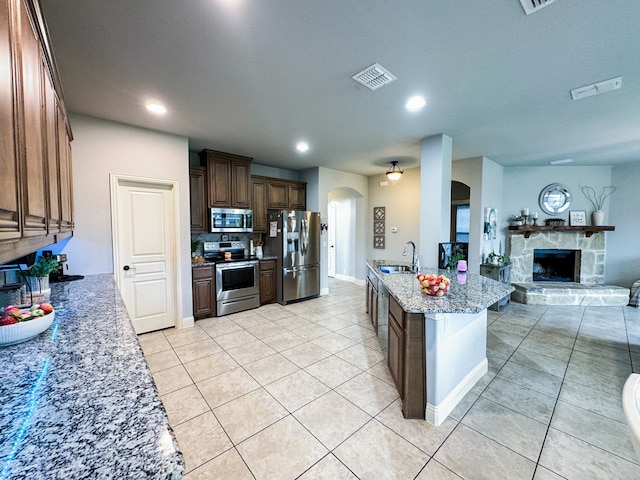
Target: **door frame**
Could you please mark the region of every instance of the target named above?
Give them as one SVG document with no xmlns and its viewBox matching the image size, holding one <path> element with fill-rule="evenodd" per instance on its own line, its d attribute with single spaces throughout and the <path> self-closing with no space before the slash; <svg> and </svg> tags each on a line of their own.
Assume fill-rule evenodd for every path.
<svg viewBox="0 0 640 480">
<path fill-rule="evenodd" d="M 110 202 L 111 212 L 113 267 L 113 275 L 119 291 L 121 286 L 120 255 L 118 237 L 118 223 L 114 213 L 118 211 L 118 189 L 122 182 L 134 182 L 150 188 L 161 187 L 169 188 L 171 201 L 170 224 L 174 241 L 172 255 L 173 277 L 168 280 L 173 284 L 174 305 L 174 328 L 180 328 L 184 326 L 182 320 L 182 298 L 180 292 L 182 291 L 179 258 L 179 254 L 182 250 L 181 240 L 178 231 L 180 220 L 179 216 L 180 212 L 179 205 L 180 194 L 179 181 L 110 173 L 110 187 L 111 197 Z"/>
</svg>

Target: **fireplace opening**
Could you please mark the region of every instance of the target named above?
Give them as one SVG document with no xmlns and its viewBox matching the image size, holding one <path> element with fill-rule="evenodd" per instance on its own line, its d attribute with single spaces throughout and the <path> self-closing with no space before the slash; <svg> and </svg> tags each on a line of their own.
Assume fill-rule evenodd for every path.
<svg viewBox="0 0 640 480">
<path fill-rule="evenodd" d="M 533 270 L 533 281 L 536 282 L 580 282 L 580 274 L 581 250 L 553 249 L 534 249 Z"/>
</svg>

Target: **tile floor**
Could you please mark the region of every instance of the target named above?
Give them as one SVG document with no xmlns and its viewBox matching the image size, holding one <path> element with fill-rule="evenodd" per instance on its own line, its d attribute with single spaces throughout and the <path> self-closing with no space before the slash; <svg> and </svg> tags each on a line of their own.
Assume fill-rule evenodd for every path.
<svg viewBox="0 0 640 480">
<path fill-rule="evenodd" d="M 197 321 L 193 329 L 159 331 L 138 337 L 187 464 L 186 480 L 217 479 L 461 479 L 640 479 L 640 462 L 634 454 L 627 431 L 620 398 L 623 383 L 632 370 L 640 371 L 640 310 L 628 307 L 546 307 L 511 304 L 497 312 L 489 312 L 488 343 L 489 371 L 438 428 L 421 421 L 402 419 L 398 396 L 364 309 L 365 288 L 331 279 L 330 295 L 284 307 L 277 304 L 228 316 Z"/>
</svg>

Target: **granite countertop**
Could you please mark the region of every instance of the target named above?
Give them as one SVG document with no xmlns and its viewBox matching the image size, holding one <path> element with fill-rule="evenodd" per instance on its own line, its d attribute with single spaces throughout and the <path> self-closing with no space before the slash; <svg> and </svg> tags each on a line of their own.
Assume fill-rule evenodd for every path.
<svg viewBox="0 0 640 480">
<path fill-rule="evenodd" d="M 82 280 L 51 285 L 51 298 L 56 314 L 53 325 L 37 337 L 21 344 L 0 347 L 1 376 L 0 387 L 0 457 L 1 479 L 102 479 L 127 478 L 180 479 L 184 473 L 184 462 L 122 300 L 111 274 L 88 276 Z"/>
<path fill-rule="evenodd" d="M 477 274 L 459 274 L 454 270 L 420 269 L 420 273 L 434 274 L 443 274 L 451 280 L 449 292 L 442 297 L 434 297 L 422 293 L 415 273 L 383 273 L 380 269 L 380 265 L 410 265 L 405 262 L 382 260 L 371 260 L 366 263 L 404 310 L 410 313 L 477 313 L 514 291 L 514 287 Z"/>
</svg>

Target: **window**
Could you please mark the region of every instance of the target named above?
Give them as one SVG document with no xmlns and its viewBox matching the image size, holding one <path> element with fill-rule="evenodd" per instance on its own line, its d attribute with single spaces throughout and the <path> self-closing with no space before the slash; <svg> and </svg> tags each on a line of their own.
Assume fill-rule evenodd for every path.
<svg viewBox="0 0 640 480">
<path fill-rule="evenodd" d="M 455 226 L 455 242 L 469 242 L 470 220 L 470 208 L 469 204 L 465 204 L 461 205 L 452 205 L 452 212 L 454 216 L 451 223 Z"/>
</svg>

